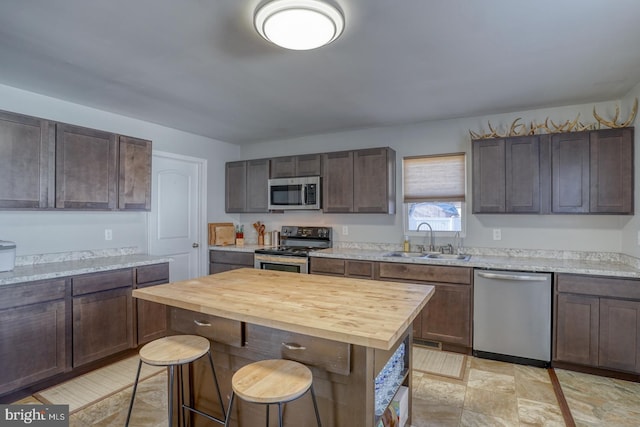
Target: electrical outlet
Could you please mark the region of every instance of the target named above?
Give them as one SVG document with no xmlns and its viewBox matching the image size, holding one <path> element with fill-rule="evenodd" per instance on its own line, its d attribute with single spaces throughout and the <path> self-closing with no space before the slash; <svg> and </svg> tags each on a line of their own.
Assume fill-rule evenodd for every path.
<svg viewBox="0 0 640 427">
<path fill-rule="evenodd" d="M 501 229 L 493 229 L 493 239 L 494 241 L 498 241 L 501 240 Z"/>
<path fill-rule="evenodd" d="M 105 229 L 104 234 L 106 242 L 112 240 L 113 236 L 112 234 L 112 230 L 110 229 Z"/>
<path fill-rule="evenodd" d="M 640 231 L 638 231 L 637 242 L 637 243 L 640 247 Z"/>
<path fill-rule="evenodd" d="M 344 225 L 346 226 L 342 226 L 342 235 L 346 235 L 345 236 L 349 234 L 348 226 Z"/>
</svg>

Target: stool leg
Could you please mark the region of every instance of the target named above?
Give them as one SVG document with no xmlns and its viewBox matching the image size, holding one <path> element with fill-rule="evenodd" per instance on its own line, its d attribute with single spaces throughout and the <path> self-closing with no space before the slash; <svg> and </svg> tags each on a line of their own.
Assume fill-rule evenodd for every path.
<svg viewBox="0 0 640 427">
<path fill-rule="evenodd" d="M 127 427 L 129 424 L 135 397 L 137 388 L 142 365 L 142 360 L 139 360 L 136 377 L 135 380 L 130 403 L 126 420 L 125 427 Z"/>
<path fill-rule="evenodd" d="M 283 427 L 282 407 L 282 402 L 278 402 L 278 411 L 279 427 Z"/>
<path fill-rule="evenodd" d="M 317 423 L 318 427 L 321 427 L 321 422 L 316 397 L 314 390 L 313 383 L 310 387 L 311 394 L 313 402 L 315 414 L 316 415 Z"/>
<path fill-rule="evenodd" d="M 269 427 L 269 411 L 270 405 L 268 404 L 266 404 L 266 427 Z"/>
<path fill-rule="evenodd" d="M 168 426 L 170 427 L 172 426 L 173 416 L 173 398 L 174 376 L 174 365 L 170 365 L 169 368 L 170 374 L 169 382 L 168 405 Z"/>
<path fill-rule="evenodd" d="M 184 364 L 179 366 L 178 378 L 180 390 L 180 406 L 181 412 L 180 412 L 182 419 L 182 426 L 187 426 L 186 417 L 185 407 L 184 386 Z"/>
<path fill-rule="evenodd" d="M 223 419 L 226 420 L 226 414 L 223 401 L 221 392 L 214 366 L 212 358 L 211 352 L 209 349 L 208 354 L 208 356 L 213 376 L 218 396 L 222 411 Z"/>
<path fill-rule="evenodd" d="M 232 389 L 229 405 L 227 412 L 228 416 L 225 418 L 225 422 L 224 426 L 227 427 L 229 427 L 231 419 L 232 407 L 234 401 L 235 393 Z"/>
</svg>

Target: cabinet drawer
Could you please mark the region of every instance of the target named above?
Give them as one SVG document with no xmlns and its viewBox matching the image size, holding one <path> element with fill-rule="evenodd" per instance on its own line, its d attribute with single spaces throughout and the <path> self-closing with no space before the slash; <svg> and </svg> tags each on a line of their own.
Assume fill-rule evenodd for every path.
<svg viewBox="0 0 640 427">
<path fill-rule="evenodd" d="M 327 371 L 347 376 L 350 372 L 351 345 L 349 344 L 280 330 L 251 324 L 247 324 L 246 339 L 246 348 L 272 358 L 281 358 L 298 361 L 307 365 L 318 367 Z"/>
<path fill-rule="evenodd" d="M 310 260 L 311 273 L 324 274 L 344 276 L 345 272 L 345 261 L 342 259 L 322 258 L 318 257 L 312 257 Z"/>
<path fill-rule="evenodd" d="M 133 270 L 131 268 L 90 274 L 74 277 L 72 279 L 72 295 L 75 296 L 84 294 L 97 292 L 131 286 L 133 285 Z"/>
<path fill-rule="evenodd" d="M 0 310 L 33 304 L 61 299 L 65 297 L 66 279 L 57 279 L 44 281 L 23 283 L 14 285 L 3 286 L 1 291 L 2 293 L 2 298 L 0 298 Z"/>
<path fill-rule="evenodd" d="M 193 334 L 202 336 L 216 342 L 237 347 L 243 346 L 243 322 L 226 319 L 215 316 L 177 308 L 171 308 L 171 329 L 177 332 L 188 334 Z"/>
<path fill-rule="evenodd" d="M 137 267 L 136 270 L 136 282 L 138 285 L 155 282 L 169 282 L 169 263 L 163 263 L 161 264 L 152 265 Z"/>
<path fill-rule="evenodd" d="M 346 260 L 346 275 L 349 277 L 365 278 L 372 279 L 374 278 L 374 269 L 375 263 L 370 261 L 360 261 Z"/>
<path fill-rule="evenodd" d="M 252 267 L 254 266 L 254 254 L 252 253 L 239 252 L 227 251 L 210 251 L 210 262 L 215 263 L 237 264 Z"/>
<path fill-rule="evenodd" d="M 559 293 L 569 293 L 610 297 L 632 299 L 640 299 L 640 280 L 579 275 L 567 274 L 558 274 L 556 281 L 556 288 Z"/>
<path fill-rule="evenodd" d="M 472 269 L 464 267 L 452 267 L 428 265 L 410 264 L 381 262 L 378 265 L 380 270 L 379 275 L 380 280 L 401 280 L 421 282 L 434 282 L 464 284 L 471 284 L 472 278 Z"/>
</svg>

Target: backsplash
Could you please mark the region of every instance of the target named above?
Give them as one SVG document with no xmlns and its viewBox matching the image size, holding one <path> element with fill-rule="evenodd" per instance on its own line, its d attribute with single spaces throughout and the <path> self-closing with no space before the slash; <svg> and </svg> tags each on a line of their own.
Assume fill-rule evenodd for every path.
<svg viewBox="0 0 640 427">
<path fill-rule="evenodd" d="M 627 265 L 640 270 L 640 259 L 619 253 L 607 252 L 574 251 L 556 250 L 543 250 L 500 248 L 462 247 L 460 253 L 478 256 L 491 257 L 534 258 L 541 259 L 572 260 L 615 263 Z M 365 242 L 338 242 L 334 241 L 334 248 L 343 249 L 375 250 L 380 251 L 402 251 L 402 244 L 369 243 Z"/>
<path fill-rule="evenodd" d="M 16 257 L 15 265 L 20 266 L 41 264 L 57 262 L 81 260 L 96 258 L 139 254 L 141 250 L 137 247 L 126 247 L 122 248 L 115 248 L 95 250 L 89 250 L 65 252 L 20 256 Z"/>
</svg>

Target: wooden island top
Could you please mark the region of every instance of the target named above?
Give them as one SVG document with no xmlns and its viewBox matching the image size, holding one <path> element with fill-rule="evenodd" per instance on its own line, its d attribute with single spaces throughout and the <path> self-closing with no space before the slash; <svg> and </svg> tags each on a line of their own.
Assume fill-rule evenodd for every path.
<svg viewBox="0 0 640 427">
<path fill-rule="evenodd" d="M 301 334 L 389 351 L 407 329 L 434 293 L 434 286 L 382 281 L 378 281 L 244 268 L 174 283 L 133 290 L 133 297 L 174 307 Z"/>
</svg>

